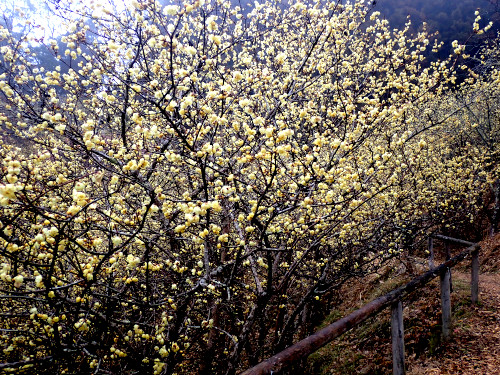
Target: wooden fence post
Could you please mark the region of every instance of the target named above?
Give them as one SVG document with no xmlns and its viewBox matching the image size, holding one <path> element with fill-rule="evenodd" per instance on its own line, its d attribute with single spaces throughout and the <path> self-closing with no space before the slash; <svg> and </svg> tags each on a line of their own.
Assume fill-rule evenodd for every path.
<svg viewBox="0 0 500 375">
<path fill-rule="evenodd" d="M 442 318 L 442 334 L 445 341 L 449 339 L 451 330 L 451 310 L 450 287 L 450 268 L 446 268 L 441 271 L 440 275 L 441 287 L 441 296 Z"/>
<path fill-rule="evenodd" d="M 446 261 L 450 259 L 451 258 L 450 243 L 451 242 L 445 241 L 445 243 Z M 450 293 L 454 292 L 453 291 L 453 285 L 452 280 L 451 269 L 449 269 L 449 277 L 450 289 Z"/>
<path fill-rule="evenodd" d="M 404 342 L 404 337 L 403 314 L 402 303 L 400 299 L 392 304 L 391 309 L 391 327 L 392 345 L 393 367 L 393 375 L 405 375 L 405 365 Z"/>
<path fill-rule="evenodd" d="M 430 237 L 428 239 L 428 247 L 429 255 L 428 262 L 429 268 L 430 270 L 434 268 L 435 267 L 434 260 L 433 240 L 433 239 L 434 238 Z"/>
<path fill-rule="evenodd" d="M 479 247 L 478 247 L 472 251 L 471 278 L 471 300 L 472 304 L 477 304 L 478 302 L 479 288 L 478 283 L 479 285 Z"/>
</svg>

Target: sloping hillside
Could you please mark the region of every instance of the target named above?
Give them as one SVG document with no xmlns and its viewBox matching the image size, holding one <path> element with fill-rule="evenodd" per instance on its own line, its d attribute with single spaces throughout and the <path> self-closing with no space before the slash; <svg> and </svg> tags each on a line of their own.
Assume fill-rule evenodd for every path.
<svg viewBox="0 0 500 375">
<path fill-rule="evenodd" d="M 404 319 L 405 335 L 406 367 L 409 375 L 438 374 L 496 374 L 500 365 L 500 283 L 500 234 L 494 238 L 483 241 L 481 254 L 480 297 L 479 306 L 471 306 L 470 301 L 470 282 L 469 265 L 467 261 L 452 272 L 453 290 L 452 296 L 453 316 L 453 336 L 449 342 L 441 342 L 441 318 L 438 279 L 433 281 L 428 287 L 405 301 Z M 392 374 L 391 340 L 390 335 L 390 312 L 386 311 L 357 328 L 336 340 L 310 357 L 306 374 Z M 362 283 L 350 285 L 345 295 L 345 304 L 337 311 L 333 313 L 326 323 L 330 323 L 374 298 L 387 292 L 408 279 L 405 271 L 400 269 L 395 272 L 373 280 L 370 286 Z"/>
<path fill-rule="evenodd" d="M 408 373 L 412 375 L 425 374 L 462 374 L 466 375 L 479 374 L 497 374 L 500 367 L 500 276 L 498 272 L 500 268 L 500 236 L 499 235 L 482 243 L 482 273 L 480 277 L 480 304 L 476 308 L 466 304 L 455 308 L 456 316 L 453 339 L 443 347 L 439 354 L 432 356 L 427 355 L 417 360 L 410 361 Z M 469 273 L 455 273 L 454 277 L 457 282 L 466 284 L 469 279 Z"/>
</svg>

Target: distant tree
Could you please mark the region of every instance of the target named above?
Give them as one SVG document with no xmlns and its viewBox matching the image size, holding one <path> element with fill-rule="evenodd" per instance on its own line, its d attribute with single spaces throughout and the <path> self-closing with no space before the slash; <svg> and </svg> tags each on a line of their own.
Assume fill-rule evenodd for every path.
<svg viewBox="0 0 500 375">
<path fill-rule="evenodd" d="M 497 34 L 497 38 L 484 45 L 475 58 L 476 62 L 473 77 L 469 78 L 460 89 L 454 93 L 455 99 L 454 105 L 463 109 L 457 116 L 464 126 L 460 126 L 461 138 L 466 140 L 471 147 L 477 148 L 477 153 L 483 157 L 487 172 L 485 177 L 489 185 L 492 197 L 491 208 L 491 223 L 490 234 L 494 235 L 498 230 L 498 223 L 500 215 L 500 113 L 500 52 L 498 47 L 500 38 Z"/>
</svg>

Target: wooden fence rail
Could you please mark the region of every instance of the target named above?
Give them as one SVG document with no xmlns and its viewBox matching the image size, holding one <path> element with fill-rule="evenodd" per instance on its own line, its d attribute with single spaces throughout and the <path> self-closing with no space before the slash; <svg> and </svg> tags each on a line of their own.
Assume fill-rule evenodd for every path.
<svg viewBox="0 0 500 375">
<path fill-rule="evenodd" d="M 450 280 L 451 268 L 469 256 L 472 256 L 471 285 L 471 303 L 477 303 L 478 297 L 478 286 L 479 264 L 478 256 L 480 245 L 469 242 L 435 234 L 434 238 L 448 242 L 470 246 L 455 257 L 449 259 L 440 265 L 417 277 L 406 284 L 366 304 L 359 309 L 313 334 L 240 374 L 241 375 L 266 375 L 277 374 L 293 364 L 305 358 L 347 331 L 359 325 L 369 318 L 379 313 L 391 305 L 391 321 L 393 357 L 393 375 L 401 375 L 405 373 L 404 356 L 404 337 L 402 300 L 410 293 L 420 288 L 439 275 L 441 280 L 442 324 L 442 329 L 444 340 L 450 336 L 451 313 L 450 292 Z M 428 244 L 432 247 L 432 240 Z"/>
</svg>

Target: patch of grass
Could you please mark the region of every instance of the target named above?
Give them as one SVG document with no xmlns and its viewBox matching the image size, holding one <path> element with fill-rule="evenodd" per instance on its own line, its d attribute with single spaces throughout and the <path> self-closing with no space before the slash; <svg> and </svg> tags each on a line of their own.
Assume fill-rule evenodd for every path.
<svg viewBox="0 0 500 375">
<path fill-rule="evenodd" d="M 389 310 L 368 320 L 310 356 L 309 356 L 304 374 L 324 375 L 328 374 L 343 375 L 368 374 L 379 375 L 390 373 L 391 363 L 390 337 L 391 333 Z M 366 290 L 366 286 L 360 285 L 353 294 L 361 296 L 357 303 L 347 303 L 330 313 L 318 328 L 322 328 L 338 320 L 358 308 L 358 304 L 362 305 L 378 297 L 387 293 L 405 282 L 405 277 L 399 277 L 389 278 L 385 281 L 375 280 L 370 290 Z"/>
<path fill-rule="evenodd" d="M 310 356 L 309 356 L 304 374 L 319 375 L 333 374 L 338 375 L 346 375 L 369 374 L 378 375 L 387 374 L 390 367 L 390 320 L 387 314 L 382 314 L 370 319 L 339 338 Z M 333 322 L 339 317 L 343 315 L 336 311 L 329 317 Z"/>
<path fill-rule="evenodd" d="M 305 374 L 325 375 L 335 373 L 350 375 L 358 374 L 357 368 L 365 357 L 361 353 L 343 345 L 331 344 L 308 357 Z"/>
<path fill-rule="evenodd" d="M 436 355 L 439 351 L 441 344 L 442 339 L 441 338 L 441 328 L 438 330 L 433 330 L 428 340 L 428 351 L 431 356 Z"/>
<path fill-rule="evenodd" d="M 408 277 L 396 276 L 397 277 L 392 277 L 382 281 L 365 296 L 364 300 L 366 301 L 365 303 L 369 302 L 377 298 L 386 294 L 404 284 L 408 281 Z"/>
<path fill-rule="evenodd" d="M 345 312 L 338 310 L 333 310 L 323 321 L 318 328 L 320 329 L 325 327 L 329 325 L 342 318 L 350 312 Z"/>
</svg>

